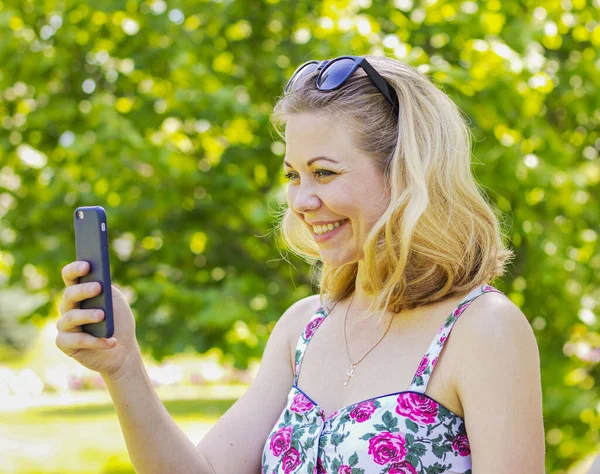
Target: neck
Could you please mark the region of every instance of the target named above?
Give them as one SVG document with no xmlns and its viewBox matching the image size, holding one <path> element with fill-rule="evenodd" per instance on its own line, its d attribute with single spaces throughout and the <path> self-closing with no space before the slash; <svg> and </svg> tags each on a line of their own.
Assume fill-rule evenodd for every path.
<svg viewBox="0 0 600 474">
<path fill-rule="evenodd" d="M 358 273 L 355 282 L 355 289 L 354 294 L 349 297 L 344 307 L 347 308 L 352 299 L 350 311 L 347 317 L 347 321 L 349 325 L 361 327 L 365 326 L 374 327 L 374 324 L 379 324 L 382 328 L 386 328 L 391 318 L 398 316 L 390 311 L 380 311 L 377 316 L 372 317 L 368 320 L 362 322 L 359 318 L 365 314 L 375 299 L 374 295 L 365 291 L 363 287 L 363 283 L 365 279 L 364 260 L 360 260 L 359 263 Z"/>
<path fill-rule="evenodd" d="M 350 299 L 353 298 L 352 304 L 347 319 L 349 325 L 361 327 L 373 327 L 373 325 L 378 323 L 379 317 L 372 318 L 368 321 L 363 322 L 358 320 L 360 316 L 366 313 L 374 300 L 375 296 L 366 292 L 363 288 L 363 284 L 365 277 L 365 273 L 364 260 L 360 260 L 357 276 L 355 282 L 355 288 L 354 297 L 350 296 L 344 306 L 345 309 L 350 303 Z M 404 324 L 419 323 L 420 320 L 427 315 L 431 315 L 433 312 L 451 310 L 468 292 L 451 296 L 439 301 L 397 313 L 387 310 L 381 319 L 380 327 L 386 328 L 390 318 L 400 321 Z"/>
</svg>

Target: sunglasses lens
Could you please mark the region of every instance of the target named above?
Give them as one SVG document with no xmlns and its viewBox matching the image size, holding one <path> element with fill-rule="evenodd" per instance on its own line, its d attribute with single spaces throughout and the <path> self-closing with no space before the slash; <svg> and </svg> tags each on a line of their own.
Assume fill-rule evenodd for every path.
<svg viewBox="0 0 600 474">
<path fill-rule="evenodd" d="M 351 75 L 356 64 L 354 60 L 348 58 L 344 58 L 329 64 L 324 70 L 320 80 L 317 85 L 318 88 L 322 90 L 329 90 L 334 89 L 338 86 Z"/>
<path fill-rule="evenodd" d="M 285 88 L 284 92 L 287 93 L 291 91 L 300 78 L 305 77 L 309 75 L 314 71 L 315 71 L 318 66 L 318 62 L 311 62 L 302 66 L 298 69 L 296 71 L 288 82 Z"/>
</svg>

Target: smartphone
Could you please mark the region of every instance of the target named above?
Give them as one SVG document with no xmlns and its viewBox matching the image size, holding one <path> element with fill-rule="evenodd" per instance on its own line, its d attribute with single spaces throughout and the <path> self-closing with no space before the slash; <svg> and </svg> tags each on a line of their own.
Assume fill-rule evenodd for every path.
<svg viewBox="0 0 600 474">
<path fill-rule="evenodd" d="M 90 269 L 88 273 L 78 279 L 78 283 L 97 282 L 101 285 L 101 293 L 91 298 L 83 300 L 79 303 L 79 309 L 100 309 L 104 311 L 105 317 L 101 322 L 84 324 L 81 326 L 83 331 L 99 338 L 111 338 L 114 333 L 114 324 L 112 298 L 110 268 L 109 260 L 108 229 L 106 211 L 100 206 L 90 206 L 88 207 L 78 207 L 74 213 L 74 228 L 76 248 L 76 260 L 88 262 Z"/>
</svg>

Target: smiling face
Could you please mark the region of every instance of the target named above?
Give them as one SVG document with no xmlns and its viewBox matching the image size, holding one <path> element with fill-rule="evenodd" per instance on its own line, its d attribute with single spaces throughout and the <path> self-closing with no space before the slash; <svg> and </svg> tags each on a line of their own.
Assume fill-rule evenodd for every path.
<svg viewBox="0 0 600 474">
<path fill-rule="evenodd" d="M 351 131 L 338 120 L 325 115 L 305 114 L 294 114 L 288 120 L 286 126 L 286 154 L 284 168 L 290 179 L 287 198 L 289 209 L 311 231 L 320 250 L 321 259 L 325 264 L 335 267 L 363 259 L 362 249 L 367 235 L 388 204 L 383 176 L 379 173 L 372 158 L 356 149 L 350 139 Z M 345 220 L 344 224 L 329 234 L 317 237 L 311 224 L 317 222 L 334 223 Z M 313 160 L 318 157 L 324 157 L 336 162 L 323 159 Z"/>
</svg>

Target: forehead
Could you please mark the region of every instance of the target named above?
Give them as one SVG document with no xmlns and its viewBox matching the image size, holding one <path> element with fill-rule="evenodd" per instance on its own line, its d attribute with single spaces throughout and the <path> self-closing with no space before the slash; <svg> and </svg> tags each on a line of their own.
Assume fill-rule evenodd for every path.
<svg viewBox="0 0 600 474">
<path fill-rule="evenodd" d="M 293 114 L 287 121 L 285 130 L 286 144 L 286 161 L 293 165 L 299 163 L 303 164 L 311 158 L 319 156 L 327 156 L 341 163 L 351 162 L 357 159 L 357 154 L 351 141 L 351 133 L 342 122 L 328 115 L 304 114 Z M 321 164 L 326 162 L 320 160 Z"/>
</svg>

